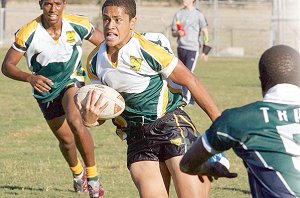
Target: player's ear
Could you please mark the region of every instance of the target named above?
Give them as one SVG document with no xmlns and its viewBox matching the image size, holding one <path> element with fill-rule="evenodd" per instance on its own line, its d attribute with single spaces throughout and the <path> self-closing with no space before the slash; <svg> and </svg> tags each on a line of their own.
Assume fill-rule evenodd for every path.
<svg viewBox="0 0 300 198">
<path fill-rule="evenodd" d="M 42 0 L 39 0 L 40 9 L 42 9 Z"/>
<path fill-rule="evenodd" d="M 67 0 L 63 0 L 64 5 L 65 7 L 68 3 L 68 1 Z"/>
<path fill-rule="evenodd" d="M 135 25 L 137 20 L 137 17 L 133 17 L 130 21 L 130 30 L 134 30 L 135 29 Z"/>
</svg>

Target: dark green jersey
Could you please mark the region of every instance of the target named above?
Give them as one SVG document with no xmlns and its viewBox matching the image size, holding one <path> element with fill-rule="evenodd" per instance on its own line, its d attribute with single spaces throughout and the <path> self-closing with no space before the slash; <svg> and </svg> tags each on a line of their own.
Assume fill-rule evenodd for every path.
<svg viewBox="0 0 300 198">
<path fill-rule="evenodd" d="M 207 150 L 212 153 L 223 151 L 233 148 L 235 152 L 243 161 L 248 170 L 250 186 L 253 197 L 300 197 L 300 105 L 286 104 L 260 101 L 238 108 L 231 109 L 224 111 L 220 117 L 216 121 L 205 134 L 202 139 Z"/>
</svg>

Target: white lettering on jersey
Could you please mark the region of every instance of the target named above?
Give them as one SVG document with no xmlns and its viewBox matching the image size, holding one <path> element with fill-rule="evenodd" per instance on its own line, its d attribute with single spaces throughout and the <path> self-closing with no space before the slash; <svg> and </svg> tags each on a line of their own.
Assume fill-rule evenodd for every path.
<svg viewBox="0 0 300 198">
<path fill-rule="evenodd" d="M 269 123 L 269 119 L 268 112 L 269 108 L 265 107 L 261 107 L 260 109 L 263 113 L 263 115 L 265 123 Z"/>
<path fill-rule="evenodd" d="M 293 124 L 286 125 L 280 126 L 276 126 L 277 131 L 279 134 L 281 138 L 287 153 L 291 156 L 295 169 L 298 169 L 296 170 L 300 171 L 300 143 L 296 139 L 300 134 L 300 125 L 295 123 Z"/>
<path fill-rule="evenodd" d="M 296 109 L 294 109 L 294 114 L 295 122 L 299 123 L 300 121 L 300 108 Z"/>
<path fill-rule="evenodd" d="M 288 111 L 283 110 L 285 111 L 277 110 L 278 117 L 279 121 L 288 121 L 287 112 Z"/>
</svg>

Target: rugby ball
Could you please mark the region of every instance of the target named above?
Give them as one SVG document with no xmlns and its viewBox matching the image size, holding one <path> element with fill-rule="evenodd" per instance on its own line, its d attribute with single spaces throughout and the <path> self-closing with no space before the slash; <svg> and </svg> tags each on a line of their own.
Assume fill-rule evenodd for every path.
<svg viewBox="0 0 300 198">
<path fill-rule="evenodd" d="M 94 90 L 95 90 L 99 98 L 102 93 L 104 97 L 101 102 L 101 106 L 108 102 L 108 104 L 106 108 L 100 113 L 99 118 L 101 120 L 105 120 L 114 118 L 118 116 L 124 111 L 125 107 L 125 102 L 123 98 L 120 94 L 120 93 L 113 89 L 113 88 L 100 84 L 92 84 L 81 87 L 75 94 L 84 106 L 86 103 L 87 95 L 89 91 Z"/>
</svg>

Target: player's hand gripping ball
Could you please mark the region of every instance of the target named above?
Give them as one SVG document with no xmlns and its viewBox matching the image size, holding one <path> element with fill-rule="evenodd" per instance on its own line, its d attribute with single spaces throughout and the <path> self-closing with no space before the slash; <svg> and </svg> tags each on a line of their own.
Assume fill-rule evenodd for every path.
<svg viewBox="0 0 300 198">
<path fill-rule="evenodd" d="M 105 107 L 99 114 L 98 117 L 99 120 L 105 120 L 114 118 L 118 116 L 124 111 L 125 107 L 125 102 L 123 98 L 120 94 L 120 93 L 115 90 L 112 88 L 104 85 L 98 84 L 90 84 L 92 85 L 87 85 L 82 87 L 76 92 L 75 97 L 77 97 L 77 101 L 81 101 L 81 106 L 86 106 L 88 93 L 93 90 L 94 90 L 94 92 L 92 100 L 97 100 L 101 97 L 100 102 L 101 100 L 100 107 L 106 106 Z"/>
</svg>

